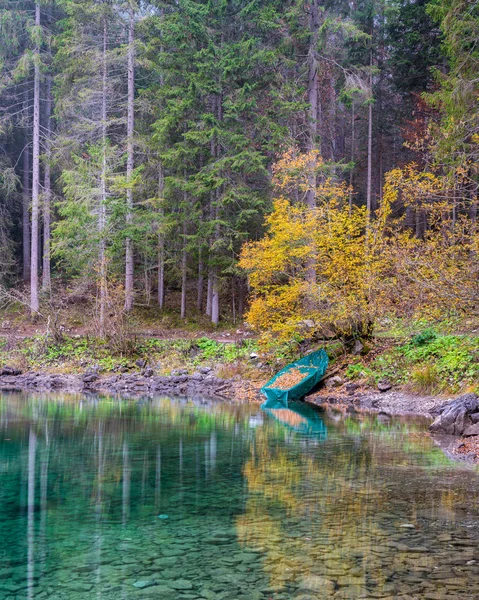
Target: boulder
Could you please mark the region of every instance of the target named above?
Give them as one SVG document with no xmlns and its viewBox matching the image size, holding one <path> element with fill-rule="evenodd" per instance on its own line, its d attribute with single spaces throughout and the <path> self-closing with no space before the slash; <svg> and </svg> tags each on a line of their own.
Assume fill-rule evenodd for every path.
<svg viewBox="0 0 479 600">
<path fill-rule="evenodd" d="M 171 372 L 171 376 L 173 377 L 177 377 L 181 376 L 188 375 L 188 370 L 186 369 L 173 369 Z"/>
<path fill-rule="evenodd" d="M 446 404 L 437 411 L 438 415 L 429 428 L 431 432 L 442 434 L 460 436 L 466 436 L 479 435 L 479 397 L 475 394 L 471 393 L 463 395 L 452 401 Z"/>
<path fill-rule="evenodd" d="M 343 380 L 340 376 L 336 375 L 336 376 L 329 377 L 329 378 L 325 380 L 324 384 L 326 388 L 330 389 L 332 388 L 339 387 L 343 384 Z"/>
<path fill-rule="evenodd" d="M 23 373 L 22 372 L 21 370 L 14 367 L 8 366 L 6 366 L 0 369 L 0 376 L 17 376 Z"/>
<path fill-rule="evenodd" d="M 94 382 L 98 380 L 99 378 L 99 374 L 95 371 L 93 372 L 89 371 L 91 372 L 86 372 L 82 377 L 83 383 L 85 384 L 89 384 Z"/>
<path fill-rule="evenodd" d="M 392 386 L 391 382 L 387 379 L 383 379 L 379 381 L 377 385 L 379 391 L 381 392 L 385 392 L 391 389 L 393 387 Z"/>
</svg>

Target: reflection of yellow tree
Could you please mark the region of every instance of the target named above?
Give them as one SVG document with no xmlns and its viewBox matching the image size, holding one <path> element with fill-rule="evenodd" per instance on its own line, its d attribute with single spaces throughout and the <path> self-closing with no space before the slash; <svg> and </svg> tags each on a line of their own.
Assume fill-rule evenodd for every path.
<svg viewBox="0 0 479 600">
<path fill-rule="evenodd" d="M 388 496 L 386 487 L 378 482 L 372 463 L 382 463 L 385 451 L 396 464 L 403 459 L 394 444 L 381 442 L 377 435 L 359 442 L 363 447 L 344 446 L 340 452 L 335 452 L 333 460 L 327 461 L 328 452 L 320 462 L 308 454 L 307 448 L 293 454 L 284 443 L 273 445 L 266 425 L 264 429 L 258 431 L 251 449 L 251 457 L 244 467 L 244 473 L 250 494 L 244 514 L 237 518 L 238 537 L 244 545 L 262 551 L 264 558 L 264 569 L 269 575 L 272 589 L 284 589 L 288 582 L 306 580 L 306 585 L 327 585 L 321 577 L 336 581 L 347 597 L 360 597 L 369 585 L 382 589 L 391 570 L 385 569 L 381 555 L 391 554 L 391 549 L 386 546 L 390 533 L 382 529 L 377 514 L 388 510 Z M 324 448 L 338 442 L 325 442 Z M 327 596 L 327 587 L 321 591 Z M 303 534 L 298 538 L 298 530 Z"/>
</svg>

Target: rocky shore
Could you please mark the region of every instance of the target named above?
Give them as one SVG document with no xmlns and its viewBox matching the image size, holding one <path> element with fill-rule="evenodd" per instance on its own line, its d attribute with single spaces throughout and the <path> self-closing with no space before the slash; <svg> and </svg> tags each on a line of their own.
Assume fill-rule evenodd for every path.
<svg viewBox="0 0 479 600">
<path fill-rule="evenodd" d="M 430 416 L 437 410 L 448 403 L 452 399 L 435 396 L 424 396 L 411 394 L 401 391 L 392 389 L 385 392 L 363 389 L 353 383 L 349 383 L 335 390 L 323 389 L 307 397 L 305 401 L 319 407 L 326 406 L 330 407 L 345 408 L 385 413 L 392 416 L 411 415 Z"/>
<path fill-rule="evenodd" d="M 7 367 L 0 371 L 0 389 L 9 390 L 20 390 L 40 392 L 55 391 L 62 391 L 72 393 L 89 393 L 120 394 L 130 396 L 140 396 L 164 394 L 174 396 L 206 397 L 211 398 L 245 401 L 261 400 L 254 385 L 219 378 L 215 376 L 210 368 L 205 367 L 199 368 L 197 372 L 189 375 L 186 370 L 180 370 L 170 376 L 156 376 L 152 369 L 146 368 L 139 372 L 110 375 L 102 375 L 95 370 L 87 371 L 80 375 L 64 375 L 36 372 L 21 373 L 16 370 Z"/>
</svg>

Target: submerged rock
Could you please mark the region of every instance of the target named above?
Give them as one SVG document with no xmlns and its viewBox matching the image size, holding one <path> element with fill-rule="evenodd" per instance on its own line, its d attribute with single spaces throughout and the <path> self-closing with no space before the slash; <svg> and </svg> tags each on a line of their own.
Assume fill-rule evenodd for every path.
<svg viewBox="0 0 479 600">
<path fill-rule="evenodd" d="M 152 580 L 140 580 L 133 583 L 133 587 L 140 589 L 143 589 L 157 585 L 157 582 Z"/>
<path fill-rule="evenodd" d="M 464 395 L 448 403 L 437 410 L 438 415 L 429 428 L 431 432 L 449 435 L 462 436 L 466 436 L 479 435 L 479 397 L 474 393 Z"/>
</svg>

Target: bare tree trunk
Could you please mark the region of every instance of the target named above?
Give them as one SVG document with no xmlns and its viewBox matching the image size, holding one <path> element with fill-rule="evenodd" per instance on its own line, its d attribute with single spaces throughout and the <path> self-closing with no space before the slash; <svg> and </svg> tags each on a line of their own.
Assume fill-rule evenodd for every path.
<svg viewBox="0 0 479 600">
<path fill-rule="evenodd" d="M 214 325 L 219 325 L 219 283 L 217 273 L 215 268 L 212 280 L 212 299 L 211 316 L 211 320 Z"/>
<path fill-rule="evenodd" d="M 51 142 L 50 138 L 51 134 L 51 116 L 52 110 L 51 87 L 51 76 L 47 76 L 45 114 L 46 124 L 45 128 L 46 132 L 46 138 L 45 142 L 46 148 L 46 158 L 44 168 L 44 184 L 43 207 L 43 228 L 44 236 L 43 257 L 42 290 L 46 292 L 51 290 L 51 264 L 50 260 L 51 248 L 51 184 Z"/>
<path fill-rule="evenodd" d="M 135 16 L 133 6 L 130 7 L 129 24 L 128 68 L 128 84 L 127 135 L 127 212 L 126 219 L 127 227 L 131 226 L 133 218 L 133 191 L 131 187 L 134 167 L 134 144 L 133 140 L 134 132 L 134 100 L 135 82 L 134 59 Z M 132 239 L 126 238 L 125 267 L 125 310 L 128 312 L 132 310 L 134 298 L 134 260 Z"/>
<path fill-rule="evenodd" d="M 351 214 L 353 202 L 353 199 L 354 169 L 355 153 L 356 136 L 355 135 L 355 108 L 354 101 L 352 101 L 351 108 L 351 151 L 350 155 L 351 167 L 349 175 L 349 184 L 350 188 L 349 195 L 349 209 Z"/>
<path fill-rule="evenodd" d="M 316 147 L 317 143 L 318 125 L 319 98 L 318 81 L 318 68 L 317 51 L 319 27 L 319 0 L 312 0 L 310 5 L 309 26 L 310 39 L 307 63 L 308 63 L 308 89 L 307 87 L 309 109 L 308 122 L 307 151 L 313 151 Z M 305 200 L 307 205 L 314 209 L 316 205 L 315 189 L 316 187 L 316 173 L 311 169 L 309 175 L 308 187 Z"/>
<path fill-rule="evenodd" d="M 163 208 L 160 208 L 160 219 L 158 239 L 158 304 L 161 311 L 164 307 L 165 291 L 165 237 L 162 229 L 163 223 L 162 223 L 164 215 L 163 212 Z M 160 162 L 158 185 L 158 191 L 160 202 L 162 201 L 164 192 L 164 179 L 163 166 Z"/>
<path fill-rule="evenodd" d="M 235 281 L 235 277 L 233 276 L 231 280 L 231 293 L 232 299 L 231 297 L 232 303 L 232 316 L 233 324 L 236 324 L 236 294 Z"/>
<path fill-rule="evenodd" d="M 30 183 L 30 142 L 27 128 L 25 138 L 25 146 L 23 156 L 23 184 L 22 207 L 23 242 L 23 279 L 26 283 L 30 280 L 31 264 L 30 233 L 30 202 L 31 198 Z M 28 98 L 27 96 L 26 109 L 28 112 Z"/>
<path fill-rule="evenodd" d="M 211 317 L 212 311 L 212 305 L 213 287 L 213 283 L 212 270 L 210 266 L 207 284 L 207 300 L 205 314 L 210 317 Z"/>
<path fill-rule="evenodd" d="M 243 279 L 239 279 L 238 284 L 238 314 L 240 318 L 242 318 L 244 313 L 244 296 L 245 288 Z"/>
<path fill-rule="evenodd" d="M 39 202 L 40 180 L 40 67 L 40 47 L 39 42 L 36 43 L 34 55 L 34 97 L 33 120 L 33 153 L 32 176 L 32 204 L 31 227 L 31 262 L 30 285 L 30 307 L 32 316 L 35 316 L 39 310 Z M 39 28 L 41 23 L 40 0 L 36 0 L 35 7 L 35 25 Z"/>
<path fill-rule="evenodd" d="M 151 305 L 151 270 L 150 263 L 145 253 L 144 258 L 144 279 L 145 301 L 148 307 Z"/>
<path fill-rule="evenodd" d="M 373 100 L 372 96 L 373 92 L 372 68 L 373 62 L 373 54 L 371 48 L 370 55 L 370 67 L 371 69 L 369 82 L 370 88 L 370 96 L 368 107 L 368 148 L 367 171 L 367 190 L 366 199 L 367 213 L 368 221 L 371 217 L 372 213 L 372 142 L 373 108 Z"/>
<path fill-rule="evenodd" d="M 100 316 L 99 320 L 100 328 L 100 337 L 105 337 L 105 320 L 106 316 L 107 284 L 106 247 L 105 233 L 106 221 L 106 210 L 107 190 L 106 186 L 107 168 L 106 143 L 107 145 L 107 27 L 106 20 L 104 20 L 103 27 L 103 43 L 102 66 L 102 132 L 103 154 L 101 181 L 101 198 L 99 210 L 99 218 L 98 223 L 100 238 L 99 254 L 100 300 Z"/>
<path fill-rule="evenodd" d="M 186 238 L 187 231 L 186 220 L 186 215 L 184 215 L 183 229 L 182 233 L 183 243 L 182 251 L 181 270 L 181 319 L 185 319 L 186 315 L 186 296 L 187 288 L 186 290 L 187 282 L 187 261 Z"/>
<path fill-rule="evenodd" d="M 203 251 L 200 245 L 199 251 L 198 270 L 197 294 L 197 309 L 200 313 L 202 308 L 203 302 L 204 283 L 203 260 Z"/>
</svg>

